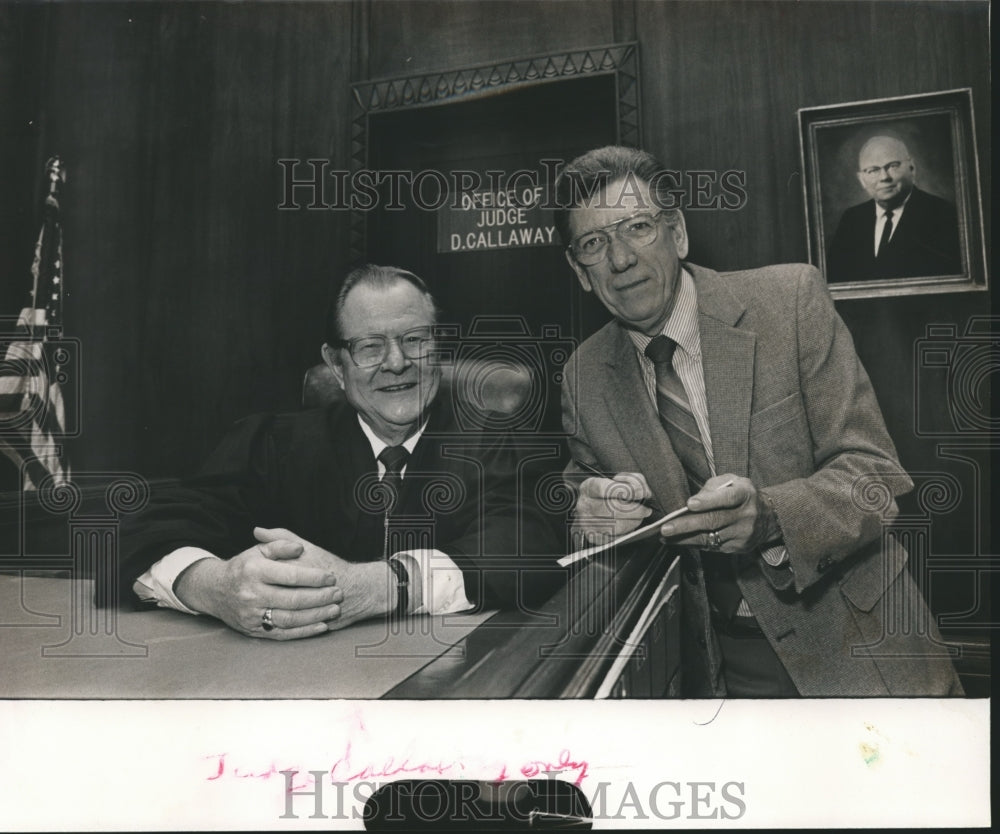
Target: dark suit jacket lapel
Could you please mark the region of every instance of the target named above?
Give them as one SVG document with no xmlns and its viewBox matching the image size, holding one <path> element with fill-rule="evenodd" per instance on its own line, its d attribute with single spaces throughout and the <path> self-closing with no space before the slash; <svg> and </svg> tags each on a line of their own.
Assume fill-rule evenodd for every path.
<svg viewBox="0 0 1000 834">
<path fill-rule="evenodd" d="M 749 428 L 752 399 L 756 334 L 736 326 L 746 312 L 743 304 L 731 293 L 718 273 L 693 265 L 686 265 L 694 280 L 698 296 L 699 322 L 703 367 L 715 466 L 717 474 L 730 473 L 745 477 L 748 473 L 748 450 Z"/>
<path fill-rule="evenodd" d="M 330 507 L 330 515 L 342 514 L 351 529 L 356 529 L 360 514 L 355 490 L 358 483 L 364 476 L 377 473 L 377 468 L 370 445 L 359 424 L 357 413 L 345 402 L 332 407 L 329 420 L 333 470 L 340 495 L 340 507 Z"/>
<path fill-rule="evenodd" d="M 408 464 L 401 488 L 401 513 L 417 516 L 425 515 L 429 512 L 422 498 L 428 489 L 435 473 L 451 471 L 456 468 L 455 460 L 443 455 L 444 440 L 450 438 L 452 442 L 459 441 L 459 445 L 471 443 L 471 439 L 458 432 L 455 422 L 450 395 L 446 393 L 440 393 L 429 411 L 427 425 L 416 445 Z"/>
<path fill-rule="evenodd" d="M 928 210 L 925 193 L 914 187 L 906 203 L 903 214 L 896 222 L 896 229 L 886 247 L 886 251 L 877 257 L 877 261 L 885 261 L 902 257 L 915 246 L 920 246 L 929 242 L 920 240 L 920 234 L 918 230 L 922 228 L 926 231 L 926 226 L 922 222 Z"/>
<path fill-rule="evenodd" d="M 667 512 L 682 505 L 689 494 L 686 476 L 662 425 L 645 385 L 633 343 L 623 328 L 616 325 L 611 330 L 612 345 L 606 360 L 607 384 L 603 387 L 611 420 L 618 429 L 634 460 L 636 471 L 644 471 L 653 494 L 662 509 Z M 652 460 L 656 462 L 654 466 L 649 465 Z"/>
</svg>

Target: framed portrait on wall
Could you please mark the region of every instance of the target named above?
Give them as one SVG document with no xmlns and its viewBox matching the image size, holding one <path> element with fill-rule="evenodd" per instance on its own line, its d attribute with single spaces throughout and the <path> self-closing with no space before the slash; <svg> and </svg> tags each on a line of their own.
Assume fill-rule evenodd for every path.
<svg viewBox="0 0 1000 834">
<path fill-rule="evenodd" d="M 964 89 L 799 109 L 798 114 L 810 261 L 822 270 L 834 298 L 848 298 L 984 290 L 987 286 L 982 215 L 971 89 Z"/>
</svg>

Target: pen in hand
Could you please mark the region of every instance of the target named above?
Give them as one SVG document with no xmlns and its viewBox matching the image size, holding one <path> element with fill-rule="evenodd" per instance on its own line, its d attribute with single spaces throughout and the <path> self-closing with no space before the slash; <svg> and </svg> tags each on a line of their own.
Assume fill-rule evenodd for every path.
<svg viewBox="0 0 1000 834">
<path fill-rule="evenodd" d="M 567 555 L 557 560 L 559 565 L 565 567 L 591 555 L 601 552 L 618 543 L 625 543 L 655 527 L 659 527 L 682 515 L 692 512 L 686 504 L 668 514 L 664 515 L 662 510 L 658 510 L 657 514 L 663 516 L 651 523 L 604 543 L 583 548 Z M 601 477 L 610 477 L 590 466 L 574 461 L 581 467 Z M 734 480 L 730 479 L 714 489 L 723 489 L 734 485 Z"/>
<path fill-rule="evenodd" d="M 596 476 L 608 479 L 614 479 L 615 475 L 606 473 L 587 463 L 574 459 L 574 463 L 579 467 L 587 471 Z M 651 499 L 644 499 L 638 502 L 638 503 L 653 510 L 657 513 L 663 514 L 663 510 L 658 507 Z M 713 491 L 727 488 L 734 485 L 734 480 L 731 479 L 713 488 Z M 689 510 L 686 506 L 669 515 L 672 518 Z M 668 520 L 664 518 L 664 522 Z"/>
<path fill-rule="evenodd" d="M 614 480 L 616 474 L 610 474 L 602 471 L 591 465 L 575 459 L 574 458 L 573 463 L 580 468 L 598 477 L 611 480 Z M 654 511 L 655 513 L 662 514 L 663 510 L 650 498 L 640 500 L 636 502 Z"/>
<path fill-rule="evenodd" d="M 680 515 L 691 511 L 686 504 L 676 511 L 671 513 L 669 517 L 662 520 L 664 523 Z M 712 488 L 712 491 L 716 491 L 724 489 L 734 485 L 734 480 L 730 479 L 724 483 Z"/>
</svg>

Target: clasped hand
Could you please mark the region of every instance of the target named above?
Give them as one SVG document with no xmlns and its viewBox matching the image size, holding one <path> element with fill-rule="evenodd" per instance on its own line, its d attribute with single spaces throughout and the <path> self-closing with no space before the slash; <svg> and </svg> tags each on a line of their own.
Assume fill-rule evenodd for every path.
<svg viewBox="0 0 1000 834">
<path fill-rule="evenodd" d="M 327 621 L 328 630 L 340 629 L 364 619 L 385 614 L 392 610 L 396 603 L 395 594 L 396 580 L 385 561 L 363 562 L 349 562 L 283 528 L 254 528 L 254 536 L 266 546 L 280 542 L 300 546 L 302 550 L 298 560 L 302 565 L 329 572 L 335 577 L 337 585 L 343 592 L 338 614 Z"/>
<path fill-rule="evenodd" d="M 178 598 L 192 609 L 215 616 L 237 631 L 249 636 L 279 640 L 289 640 L 313 636 L 346 626 L 360 619 L 389 610 L 389 584 L 386 578 L 387 567 L 381 563 L 350 563 L 284 529 L 254 528 L 254 536 L 259 542 L 228 560 L 206 559 L 194 563 L 178 578 L 175 588 Z M 272 626 L 265 629 L 265 612 Z"/>
</svg>

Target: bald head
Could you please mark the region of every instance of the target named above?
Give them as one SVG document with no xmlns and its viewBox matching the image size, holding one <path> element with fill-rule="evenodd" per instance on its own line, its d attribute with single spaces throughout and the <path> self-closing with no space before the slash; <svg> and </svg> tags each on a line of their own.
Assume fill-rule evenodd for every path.
<svg viewBox="0 0 1000 834">
<path fill-rule="evenodd" d="M 915 168 L 906 145 L 900 140 L 891 136 L 875 136 L 868 140 L 862 147 L 859 154 L 858 179 L 865 191 L 884 209 L 891 209 L 903 203 L 913 188 L 915 177 Z"/>
</svg>

